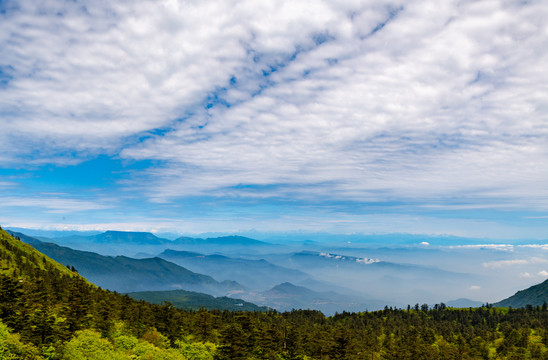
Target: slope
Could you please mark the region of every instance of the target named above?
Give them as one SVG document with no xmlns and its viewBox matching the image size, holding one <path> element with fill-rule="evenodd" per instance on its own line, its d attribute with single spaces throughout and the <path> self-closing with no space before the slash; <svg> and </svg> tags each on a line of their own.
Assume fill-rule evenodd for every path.
<svg viewBox="0 0 548 360">
<path fill-rule="evenodd" d="M 527 305 L 538 306 L 542 306 L 546 303 L 548 303 L 548 280 L 546 280 L 539 284 L 535 285 L 523 290 L 518 291 L 513 295 L 508 298 L 493 304 L 493 306 L 502 307 L 526 307 Z"/>
<path fill-rule="evenodd" d="M 34 276 L 42 272 L 47 272 L 60 277 L 75 277 L 76 275 L 66 267 L 56 262 L 47 256 L 37 251 L 30 245 L 23 242 L 20 236 L 12 236 L 5 231 L 0 226 L 0 274 L 26 280 L 30 276 Z"/>
<path fill-rule="evenodd" d="M 186 289 L 184 290 L 203 292 L 214 295 L 224 295 L 231 291 L 243 289 L 237 282 L 227 281 L 220 283 L 209 276 L 196 273 L 165 260 L 159 258 L 135 259 L 123 256 L 109 257 L 90 252 L 76 250 L 51 243 L 46 243 L 19 233 L 13 233 L 39 251 L 49 256 L 60 263 L 74 267 L 79 273 L 92 282 L 104 288 L 121 292 Z"/>
<path fill-rule="evenodd" d="M 103 294 L 105 299 L 112 295 L 102 291 L 75 272 L 71 271 L 17 238 L 11 236 L 0 228 L 0 262 L 2 267 L 0 274 L 0 319 L 16 332 L 20 332 L 24 340 L 39 344 L 49 343 L 57 339 L 67 339 L 75 331 L 80 329 L 87 320 L 89 324 L 88 312 L 96 298 L 93 294 Z"/>
</svg>

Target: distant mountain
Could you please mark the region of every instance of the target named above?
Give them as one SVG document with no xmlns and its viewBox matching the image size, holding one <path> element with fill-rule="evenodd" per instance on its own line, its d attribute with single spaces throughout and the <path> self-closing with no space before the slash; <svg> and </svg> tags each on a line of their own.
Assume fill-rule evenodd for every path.
<svg viewBox="0 0 548 360">
<path fill-rule="evenodd" d="M 484 303 L 479 301 L 476 301 L 464 298 L 460 298 L 458 299 L 449 301 L 445 303 L 448 307 L 459 308 L 480 307 L 485 304 Z"/>
<path fill-rule="evenodd" d="M 157 253 L 167 247 L 172 241 L 147 232 L 106 231 L 98 234 L 86 235 L 77 234 L 73 235 L 47 238 L 41 237 L 33 237 L 45 242 L 52 242 L 62 246 L 66 246 L 76 250 L 89 251 L 106 255 L 131 255 L 144 252 L 151 253 Z"/>
<path fill-rule="evenodd" d="M 106 232 L 84 236 L 79 234 L 73 234 L 69 236 L 53 237 L 47 238 L 41 237 L 40 240 L 47 242 L 51 242 L 74 249 L 99 253 L 103 255 L 131 255 L 147 253 L 152 253 L 156 254 L 168 248 L 179 250 L 189 250 L 202 252 L 210 254 L 220 252 L 234 254 L 238 254 L 248 250 L 261 252 L 262 251 L 269 251 L 274 245 L 262 241 L 240 236 L 225 236 L 213 238 L 204 238 L 180 237 L 174 240 L 159 237 L 151 233 L 145 232 L 107 231 Z"/>
<path fill-rule="evenodd" d="M 351 256 L 337 254 L 326 252 L 306 251 L 302 251 L 302 252 L 294 254 L 293 257 L 296 258 L 300 257 L 304 259 L 306 257 L 311 257 L 318 258 L 327 262 L 339 262 L 349 264 L 359 264 L 364 265 L 368 264 L 379 263 L 381 260 L 370 258 L 362 258 Z"/>
<path fill-rule="evenodd" d="M 294 281 L 303 281 L 309 278 L 309 275 L 299 270 L 290 269 L 273 264 L 265 260 L 252 260 L 237 258 L 233 258 L 221 255 L 205 255 L 197 252 L 181 251 L 167 249 L 159 255 L 159 257 L 175 263 L 193 271 L 209 275 L 218 280 L 233 279 L 249 288 L 260 290 L 265 290 L 275 285 L 289 280 Z"/>
<path fill-rule="evenodd" d="M 331 315 L 337 312 L 347 311 L 352 312 L 360 312 L 370 310 L 382 309 L 388 302 L 381 300 L 377 300 L 365 299 L 357 296 L 343 295 L 333 291 L 323 292 L 317 292 L 302 286 L 298 286 L 289 282 L 285 282 L 261 293 L 244 293 L 237 295 L 256 304 L 268 306 L 276 309 L 280 311 L 289 311 L 293 309 L 312 309 L 319 310 L 326 314 Z"/>
<path fill-rule="evenodd" d="M 76 250 L 51 243 L 46 243 L 19 233 L 13 233 L 24 241 L 43 253 L 60 263 L 75 267 L 78 272 L 90 281 L 104 288 L 121 292 L 126 292 L 152 290 L 171 290 L 180 289 L 203 292 L 214 295 L 224 295 L 232 291 L 244 289 L 241 285 L 232 281 L 218 282 L 209 276 L 195 273 L 185 268 L 160 258 L 135 259 L 124 256 L 113 257 L 100 255 L 96 253 Z"/>
<path fill-rule="evenodd" d="M 448 271 L 431 266 L 416 264 L 390 262 L 371 256 L 365 256 L 367 252 L 362 252 L 360 256 L 350 256 L 345 254 L 317 251 L 302 251 L 297 253 L 287 254 L 276 254 L 272 256 L 266 256 L 267 260 L 277 265 L 296 269 L 313 275 L 314 278 L 352 290 L 367 299 L 372 298 L 388 299 L 395 303 L 407 301 L 414 303 L 435 303 L 440 301 L 440 294 L 452 298 L 456 298 L 463 295 L 458 289 L 468 287 L 471 279 L 477 280 L 479 276 L 475 275 Z"/>
<path fill-rule="evenodd" d="M 422 242 L 427 242 L 432 245 L 439 245 L 443 246 L 452 245 L 463 245 L 493 243 L 505 243 L 509 240 L 503 240 L 480 238 L 469 238 L 446 235 L 435 235 L 417 234 L 399 233 L 377 234 L 338 234 L 322 232 L 304 232 L 270 233 L 248 232 L 241 235 L 279 243 L 290 243 L 301 242 L 312 239 L 316 242 L 324 244 L 339 244 L 343 243 L 352 244 L 360 244 L 370 246 L 384 246 L 388 244 L 401 246 L 402 245 L 416 245 Z"/>
<path fill-rule="evenodd" d="M 413 264 L 396 263 L 380 260 L 376 258 L 358 257 L 344 255 L 324 252 L 312 251 L 302 251 L 291 255 L 288 263 L 299 269 L 337 269 L 337 271 L 359 271 L 369 273 L 374 276 L 393 274 L 402 279 L 407 279 L 419 276 L 424 276 L 429 277 L 433 276 L 438 277 L 443 276 L 447 278 L 464 277 L 469 277 L 469 275 L 447 271 L 435 268 Z"/>
<path fill-rule="evenodd" d="M 14 227 L 10 227 L 5 230 L 9 231 L 21 233 L 37 238 L 44 237 L 50 238 L 59 237 L 80 236 L 81 237 L 100 234 L 102 232 L 94 230 L 88 231 L 66 230 L 45 230 L 33 229 Z"/>
<path fill-rule="evenodd" d="M 242 246 L 271 246 L 272 244 L 265 242 L 241 236 L 223 236 L 221 237 L 209 238 L 203 239 L 199 238 L 183 237 L 178 238 L 173 241 L 173 244 L 179 245 L 196 246 L 212 245 L 219 246 L 233 246 L 237 245 Z"/>
<path fill-rule="evenodd" d="M 111 244 L 116 243 L 142 244 L 147 245 L 158 245 L 168 243 L 172 242 L 171 241 L 157 237 L 151 233 L 145 232 L 134 232 L 112 231 L 106 231 L 106 232 L 99 234 L 86 237 L 97 243 L 107 243 Z"/>
<path fill-rule="evenodd" d="M 545 302 L 548 303 L 548 280 L 546 280 L 539 284 L 530 287 L 524 290 L 519 291 L 515 293 L 515 294 L 508 298 L 491 305 L 498 307 L 512 307 L 516 308 L 521 307 L 526 307 L 527 305 L 538 306 L 542 306 Z"/>
<path fill-rule="evenodd" d="M 269 307 L 260 307 L 252 303 L 240 299 L 225 297 L 215 297 L 206 294 L 181 290 L 173 290 L 169 291 L 157 291 L 135 292 L 128 293 L 128 295 L 137 300 L 144 300 L 151 303 L 157 304 L 161 304 L 166 300 L 176 307 L 187 310 L 198 310 L 201 308 L 211 310 L 248 311 L 267 311 Z"/>
<path fill-rule="evenodd" d="M 286 282 L 281 284 L 280 284 L 263 293 L 266 296 L 274 298 L 283 298 L 288 297 L 292 298 L 297 297 L 307 297 L 310 298 L 315 297 L 319 298 L 324 297 L 327 295 L 310 290 L 305 287 L 293 285 L 292 283 Z"/>
</svg>

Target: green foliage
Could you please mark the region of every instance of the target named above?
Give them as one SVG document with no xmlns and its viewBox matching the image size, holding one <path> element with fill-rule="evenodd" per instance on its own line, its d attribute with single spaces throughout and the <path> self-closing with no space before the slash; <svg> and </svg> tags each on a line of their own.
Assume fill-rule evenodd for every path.
<svg viewBox="0 0 548 360">
<path fill-rule="evenodd" d="M 143 335 L 142 338 L 145 341 L 159 348 L 168 348 L 170 345 L 169 339 L 165 336 L 157 331 L 156 329 L 152 328 Z"/>
<path fill-rule="evenodd" d="M 127 351 L 131 350 L 135 348 L 139 342 L 138 339 L 132 336 L 125 335 L 121 335 L 117 337 L 114 340 L 115 349 L 121 351 Z"/>
<path fill-rule="evenodd" d="M 191 360 L 213 360 L 216 352 L 217 347 L 214 343 L 208 342 L 203 343 L 194 341 L 194 337 L 190 335 L 176 341 L 175 343 L 181 353 L 186 359 Z"/>
<path fill-rule="evenodd" d="M 137 359 L 148 360 L 186 360 L 181 353 L 174 349 L 164 349 L 157 347 L 150 343 L 146 342 L 140 342 L 133 351 Z"/>
<path fill-rule="evenodd" d="M 167 339 L 162 335 L 153 330 L 147 333 L 148 334 L 143 340 L 139 340 L 133 336 L 120 334 L 112 339 L 112 342 L 106 339 L 101 337 L 100 333 L 92 330 L 83 330 L 75 333 L 75 336 L 65 345 L 63 350 L 62 359 L 71 360 L 101 360 L 105 359 L 122 360 L 131 359 L 154 360 L 185 360 L 185 357 L 176 349 L 167 347 Z M 159 346 L 155 345 L 154 342 L 158 342 Z"/>
<path fill-rule="evenodd" d="M 129 359 L 129 357 L 115 350 L 113 345 L 108 340 L 101 338 L 100 334 L 92 330 L 83 330 L 77 332 L 73 338 L 65 345 L 63 352 L 62 359 L 71 360 L 100 360 L 109 359 L 116 360 Z"/>
<path fill-rule="evenodd" d="M 42 359 L 39 350 L 35 347 L 31 345 L 22 343 L 20 339 L 18 334 L 11 334 L 7 326 L 0 321 L 0 360 L 9 360 L 38 359 Z"/>
</svg>

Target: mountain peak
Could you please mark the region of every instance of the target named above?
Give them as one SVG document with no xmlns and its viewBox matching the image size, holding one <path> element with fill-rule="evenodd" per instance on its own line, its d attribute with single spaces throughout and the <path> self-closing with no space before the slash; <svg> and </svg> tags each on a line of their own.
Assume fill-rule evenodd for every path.
<svg viewBox="0 0 548 360">
<path fill-rule="evenodd" d="M 110 230 L 103 233 L 96 235 L 92 236 L 97 242 L 104 243 L 123 243 L 146 244 L 148 245 L 153 244 L 162 244 L 167 242 L 168 240 L 159 238 L 153 234 L 148 232 L 131 232 Z"/>
<path fill-rule="evenodd" d="M 174 241 L 179 244 L 190 245 L 205 245 L 228 246 L 238 245 L 253 246 L 267 246 L 271 244 L 261 241 L 241 236 L 235 235 L 231 235 L 227 236 L 224 236 L 212 238 L 208 238 L 204 239 L 198 238 L 180 237 Z"/>
<path fill-rule="evenodd" d="M 305 287 L 295 285 L 289 282 L 285 282 L 275 286 L 271 289 L 266 292 L 270 295 L 274 294 L 283 295 L 297 296 L 317 294 L 315 292 Z"/>
</svg>

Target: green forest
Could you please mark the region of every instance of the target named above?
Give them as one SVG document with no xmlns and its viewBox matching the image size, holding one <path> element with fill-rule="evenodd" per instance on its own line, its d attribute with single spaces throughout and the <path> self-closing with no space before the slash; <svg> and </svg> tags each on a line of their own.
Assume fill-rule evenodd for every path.
<svg viewBox="0 0 548 360">
<path fill-rule="evenodd" d="M 441 304 L 431 307 L 417 304 L 403 309 L 386 308 L 382 311 L 338 314 L 328 317 L 318 311 L 307 310 L 251 312 L 247 311 L 189 310 L 178 309 L 170 303 L 153 304 L 99 288 L 81 277 L 73 267 L 59 264 L 0 229 L 0 359 L 285 359 L 537 359 L 548 359 L 548 314 L 547 305 L 521 308 L 496 308 L 487 304 L 481 308 L 453 309 Z"/>
</svg>

